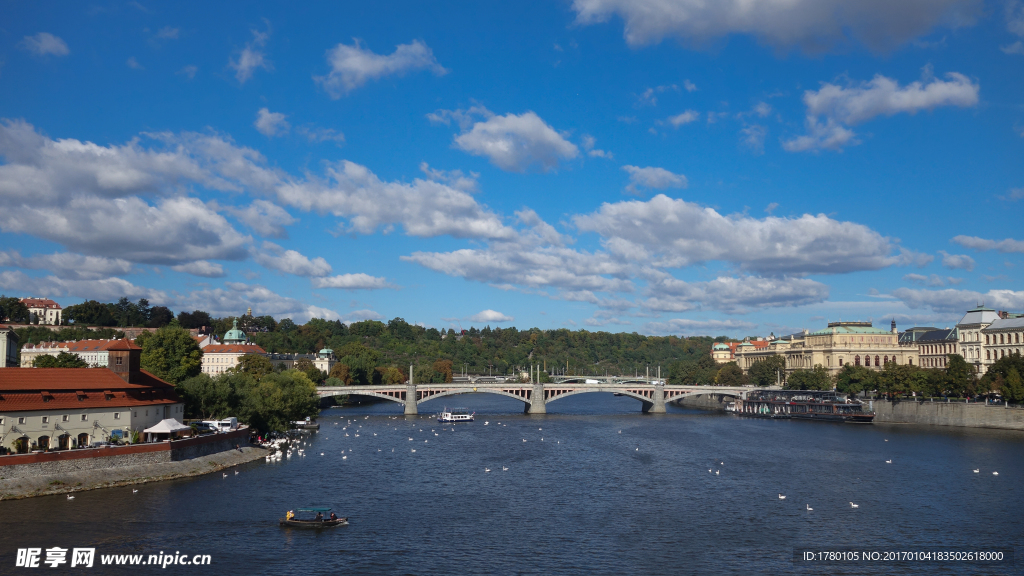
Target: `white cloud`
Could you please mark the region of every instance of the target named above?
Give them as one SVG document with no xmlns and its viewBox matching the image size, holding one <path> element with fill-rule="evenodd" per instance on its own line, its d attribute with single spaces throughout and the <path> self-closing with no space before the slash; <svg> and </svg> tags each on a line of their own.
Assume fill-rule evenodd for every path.
<svg viewBox="0 0 1024 576">
<path fill-rule="evenodd" d="M 155 37 L 159 39 L 176 39 L 179 37 L 180 29 L 169 26 L 164 26 L 156 33 Z"/>
<path fill-rule="evenodd" d="M 745 126 L 740 131 L 741 139 L 741 143 L 755 154 L 759 155 L 764 153 L 764 144 L 767 133 L 767 128 L 763 126 L 754 124 Z"/>
<path fill-rule="evenodd" d="M 991 290 L 985 293 L 969 290 L 946 289 L 942 290 L 932 290 L 902 288 L 892 291 L 892 295 L 901 300 L 911 308 L 929 308 L 937 312 L 962 313 L 982 303 L 990 307 L 1005 310 L 1017 310 L 1024 309 L 1024 291 L 1002 290 Z"/>
<path fill-rule="evenodd" d="M 339 131 L 329 128 L 325 128 L 308 125 L 296 127 L 296 132 L 304 136 L 312 143 L 319 143 L 328 141 L 332 141 L 339 144 L 345 142 L 345 135 Z"/>
<path fill-rule="evenodd" d="M 677 115 L 667 118 L 668 123 L 677 128 L 681 126 L 698 120 L 700 115 L 699 112 L 692 110 L 687 110 Z"/>
<path fill-rule="evenodd" d="M 903 263 L 907 255 L 893 255 L 897 248 L 893 242 L 864 225 L 834 220 L 828 216 L 806 214 L 797 218 L 769 217 L 758 219 L 742 215 L 724 216 L 712 209 L 659 194 L 648 201 L 628 201 L 603 204 L 597 212 L 572 218 L 581 231 L 599 233 L 607 249 L 626 258 L 637 258 L 647 253 L 653 254 L 657 266 L 678 267 L 718 260 L 737 264 L 741 269 L 770 274 L 841 273 L 859 270 L 872 270 Z"/>
<path fill-rule="evenodd" d="M 749 332 L 757 328 L 757 324 L 734 319 L 724 320 L 705 320 L 678 318 L 668 320 L 647 323 L 643 328 L 644 332 L 650 334 L 663 334 L 704 335 L 714 333 L 726 333 L 734 335 L 745 332 Z"/>
<path fill-rule="evenodd" d="M 213 263 L 203 260 L 196 261 L 170 267 L 174 271 L 186 273 L 202 277 L 217 278 L 227 276 L 221 264 L 217 263 Z"/>
<path fill-rule="evenodd" d="M 768 104 L 764 102 L 760 102 L 755 105 L 752 111 L 755 114 L 760 117 L 767 117 L 772 111 L 772 107 Z"/>
<path fill-rule="evenodd" d="M 447 70 L 440 65 L 427 45 L 419 40 L 415 40 L 409 44 L 399 44 L 391 55 L 380 55 L 361 47 L 359 39 L 354 39 L 353 45 L 339 44 L 327 52 L 327 60 L 332 70 L 325 76 L 315 76 L 314 80 L 323 87 L 332 99 L 337 99 L 364 85 L 369 81 L 393 75 L 400 75 L 412 70 L 427 69 L 439 76 L 446 74 Z"/>
<path fill-rule="evenodd" d="M 332 320 L 345 320 L 346 317 L 333 310 L 316 306 L 308 305 L 296 299 L 282 296 L 263 286 L 236 282 L 225 282 L 225 288 L 213 288 L 194 291 L 185 296 L 178 297 L 165 304 L 180 309 L 197 309 L 204 310 L 215 316 L 234 316 L 243 314 L 248 307 L 252 307 L 254 315 L 271 315 L 278 319 L 289 317 L 299 323 L 304 323 L 309 319 L 314 317 Z M 353 319 L 366 319 L 375 315 L 380 318 L 375 312 L 368 310 L 361 310 L 348 315 Z"/>
<path fill-rule="evenodd" d="M 271 112 L 265 107 L 259 110 L 254 125 L 259 132 L 264 135 L 270 137 L 284 135 L 290 128 L 290 124 L 286 121 L 286 117 L 283 113 Z"/>
<path fill-rule="evenodd" d="M 109 258 L 83 255 L 69 252 L 62 252 L 50 254 L 37 254 L 27 258 L 23 257 L 16 251 L 0 251 L 0 266 L 6 266 L 29 269 L 46 269 L 62 278 L 80 280 L 94 280 L 106 278 L 113 275 L 128 274 L 134 272 L 134 266 L 128 261 L 118 258 Z"/>
<path fill-rule="evenodd" d="M 281 207 L 265 200 L 255 200 L 249 206 L 242 208 L 227 207 L 224 209 L 262 237 L 287 238 L 287 232 L 284 227 L 295 223 L 297 220 Z"/>
<path fill-rule="evenodd" d="M 362 273 L 353 273 L 312 279 L 312 284 L 314 288 L 328 288 L 347 289 L 351 290 L 356 289 L 363 289 L 368 290 L 388 288 L 395 287 L 387 282 L 386 278 L 372 276 Z"/>
<path fill-rule="evenodd" d="M 943 287 L 949 284 L 960 284 L 963 280 L 962 278 L 948 277 L 943 277 L 933 274 L 927 276 L 920 274 L 912 273 L 904 276 L 903 280 L 924 286 L 935 287 Z"/>
<path fill-rule="evenodd" d="M 126 61 L 126 65 L 130 68 L 137 70 L 142 70 L 146 69 L 137 61 L 137 59 L 133 56 Z"/>
<path fill-rule="evenodd" d="M 264 241 L 260 250 L 254 252 L 253 256 L 256 262 L 268 268 L 299 276 L 312 277 L 326 276 L 332 272 L 332 268 L 323 257 L 318 257 L 311 259 L 294 250 L 286 250 L 276 244 Z"/>
<path fill-rule="evenodd" d="M 688 79 L 684 80 L 684 87 L 687 92 L 693 92 L 698 90 L 697 86 Z"/>
<path fill-rule="evenodd" d="M 848 43 L 852 38 L 877 51 L 891 49 L 938 26 L 954 27 L 971 24 L 984 6 L 975 0 L 903 0 L 899 2 L 864 1 L 851 3 L 840 0 L 720 0 L 713 2 L 702 0 L 574 0 L 573 7 L 577 14 L 577 23 L 585 25 L 607 21 L 612 16 L 620 16 L 625 22 L 624 37 L 630 45 L 637 46 L 658 42 L 667 37 L 675 36 L 689 45 L 708 45 L 714 39 L 735 34 L 748 34 L 767 44 L 781 48 L 796 46 L 808 52 L 818 52 Z"/>
<path fill-rule="evenodd" d="M 640 303 L 644 308 L 658 312 L 681 312 L 699 308 L 710 308 L 732 313 L 745 313 L 763 308 L 807 305 L 825 301 L 829 295 L 829 286 L 813 280 L 789 277 L 767 278 L 750 276 L 732 277 L 723 276 L 707 282 L 686 282 L 664 274 L 651 280 L 647 289 L 648 298 Z"/>
<path fill-rule="evenodd" d="M 455 137 L 453 146 L 473 155 L 486 157 L 496 166 L 506 171 L 523 172 L 535 165 L 545 172 L 557 167 L 559 161 L 573 159 L 578 156 L 579 150 L 531 110 L 519 115 L 509 113 L 502 116 L 492 116 L 485 120 L 476 122 L 470 129 Z"/>
<path fill-rule="evenodd" d="M 468 320 L 481 323 L 501 323 L 514 321 L 514 317 L 506 315 L 495 310 L 487 309 L 469 317 Z"/>
<path fill-rule="evenodd" d="M 919 111 L 945 106 L 970 107 L 977 105 L 980 87 L 962 74 L 954 72 L 948 73 L 945 80 L 930 77 L 930 70 L 925 68 L 925 81 L 916 81 L 902 87 L 893 79 L 877 75 L 870 81 L 844 86 L 826 83 L 817 91 L 809 90 L 804 93 L 803 100 L 807 110 L 806 122 L 808 134 L 784 142 L 784 149 L 791 151 L 800 151 L 820 149 L 837 149 L 858 143 L 853 132 L 846 127 L 862 123 L 878 116 L 890 116 L 900 113 L 915 114 Z"/>
<path fill-rule="evenodd" d="M 596 138 L 588 134 L 581 135 L 581 146 L 590 157 L 599 157 L 609 159 L 613 159 L 613 154 L 604 150 L 594 148 L 596 145 Z"/>
<path fill-rule="evenodd" d="M 678 86 L 674 84 L 646 88 L 644 92 L 639 95 L 637 105 L 642 106 L 648 105 L 651 106 L 656 106 L 658 98 L 657 95 L 668 91 L 680 92 L 680 90 Z M 692 91 L 689 87 L 694 85 L 690 84 L 686 86 L 687 91 Z"/>
<path fill-rule="evenodd" d="M 968 271 L 972 271 L 975 265 L 975 261 L 970 256 L 964 255 L 954 255 L 940 250 L 939 252 L 942 256 L 942 265 L 950 269 L 963 269 Z"/>
<path fill-rule="evenodd" d="M 479 173 L 471 171 L 468 175 L 457 169 L 448 171 L 431 168 L 426 162 L 421 162 L 420 169 L 431 181 L 443 183 L 448 185 L 455 189 L 470 193 L 474 193 L 478 191 L 478 183 Z"/>
<path fill-rule="evenodd" d="M 105 301 L 115 301 L 123 296 L 133 299 L 146 298 L 156 303 L 167 301 L 167 294 L 163 291 L 137 286 L 123 279 L 115 277 L 96 279 L 73 279 L 50 276 L 42 278 L 31 277 L 20 271 L 0 271 L 0 289 L 11 290 L 28 295 L 46 294 L 52 297 L 66 296 Z"/>
<path fill-rule="evenodd" d="M 41 32 L 31 36 L 25 36 L 20 45 L 24 48 L 38 55 L 47 55 L 64 56 L 70 53 L 67 44 L 60 38 L 52 34 L 45 32 Z"/>
<path fill-rule="evenodd" d="M 194 78 L 198 70 L 198 67 L 194 65 L 186 65 L 175 74 L 180 74 L 188 77 L 190 80 Z"/>
<path fill-rule="evenodd" d="M 952 239 L 953 242 L 965 247 L 981 251 L 994 250 L 1004 253 L 1024 253 L 1024 241 L 1009 238 L 1002 240 L 994 240 L 962 235 L 958 235 Z"/>
<path fill-rule="evenodd" d="M 688 187 L 688 180 L 685 175 L 673 173 L 660 167 L 642 167 L 626 165 L 621 168 L 630 174 L 630 183 L 626 186 L 626 190 L 634 194 L 639 194 L 641 187 L 653 189 L 684 188 Z"/>
<path fill-rule="evenodd" d="M 250 30 L 254 38 L 246 44 L 245 48 L 241 50 L 236 58 L 229 59 L 229 66 L 237 71 L 235 76 L 241 85 L 251 78 L 256 69 L 261 68 L 268 70 L 272 69 L 270 62 L 266 60 L 265 54 L 262 49 L 265 45 L 270 35 L 268 22 L 268 32 L 261 32 L 257 30 Z"/>
<path fill-rule="evenodd" d="M 1000 48 L 1003 52 L 1007 54 L 1024 55 L 1024 42 L 1020 41 L 1017 41 L 1012 43 L 1005 46 L 1001 46 Z"/>
</svg>

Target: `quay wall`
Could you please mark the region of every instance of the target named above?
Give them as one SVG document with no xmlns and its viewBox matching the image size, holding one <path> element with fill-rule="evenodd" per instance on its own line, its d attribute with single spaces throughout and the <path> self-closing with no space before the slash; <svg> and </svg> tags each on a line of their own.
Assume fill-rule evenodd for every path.
<svg viewBox="0 0 1024 576">
<path fill-rule="evenodd" d="M 65 474 L 88 470 L 115 469 L 144 465 L 188 460 L 234 449 L 235 445 L 248 446 L 249 428 L 173 441 L 37 453 L 0 456 L 0 479 L 21 478 L 59 474 Z"/>
<path fill-rule="evenodd" d="M 1024 409 L 1019 408 L 959 402 L 921 402 L 909 400 L 898 401 L 874 400 L 871 405 L 876 414 L 875 423 L 889 423 L 1017 430 L 1024 430 Z M 726 404 L 735 399 L 729 396 L 713 394 L 685 397 L 674 402 L 682 407 L 724 411 Z"/>
<path fill-rule="evenodd" d="M 875 422 L 884 423 L 902 423 L 927 425 L 1024 430 L 1024 409 L 1000 406 L 958 402 L 931 402 L 874 400 L 871 405 L 876 413 Z"/>
</svg>

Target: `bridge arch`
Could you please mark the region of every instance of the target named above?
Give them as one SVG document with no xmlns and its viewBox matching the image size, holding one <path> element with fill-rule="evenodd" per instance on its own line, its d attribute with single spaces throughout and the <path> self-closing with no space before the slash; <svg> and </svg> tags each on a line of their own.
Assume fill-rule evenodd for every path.
<svg viewBox="0 0 1024 576">
<path fill-rule="evenodd" d="M 545 403 L 549 403 L 571 396 L 589 393 L 607 393 L 618 394 L 630 397 L 640 401 L 645 404 L 652 404 L 652 398 L 648 398 L 624 389 L 614 388 L 605 388 L 603 389 L 579 389 L 559 394 L 549 398 L 546 398 Z"/>
<path fill-rule="evenodd" d="M 417 405 L 440 398 L 462 394 L 481 393 L 499 395 L 509 397 L 523 402 L 527 404 L 531 404 L 530 400 L 524 396 L 519 396 L 502 390 L 498 390 L 487 388 L 460 388 L 441 391 L 430 395 L 421 399 L 417 400 Z"/>
<path fill-rule="evenodd" d="M 348 394 L 334 393 L 321 393 L 320 397 L 330 397 L 346 395 L 355 396 L 361 396 L 377 398 L 391 401 L 400 404 L 405 404 L 404 398 L 398 397 L 380 393 L 359 391 L 357 392 L 349 392 Z"/>
</svg>

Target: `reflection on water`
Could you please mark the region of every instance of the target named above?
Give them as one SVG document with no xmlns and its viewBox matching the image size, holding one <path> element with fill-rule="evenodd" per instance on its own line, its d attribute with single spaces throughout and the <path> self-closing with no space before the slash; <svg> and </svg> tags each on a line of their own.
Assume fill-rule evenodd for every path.
<svg viewBox="0 0 1024 576">
<path fill-rule="evenodd" d="M 641 415 L 639 401 L 607 394 L 582 394 L 549 403 L 547 416 L 523 415 L 520 401 L 494 395 L 474 394 L 423 403 L 420 417 L 404 418 L 400 404 L 387 403 L 324 411 L 321 431 L 308 437 L 307 456 L 240 466 L 240 475 L 215 475 L 132 487 L 78 493 L 74 502 L 58 496 L 0 503 L 4 534 L 0 548 L 0 573 L 12 572 L 18 547 L 97 547 L 97 554 L 175 552 L 212 555 L 215 565 L 207 571 L 168 567 L 181 573 L 252 574 L 615 574 L 744 573 L 938 573 L 935 566 L 805 568 L 790 562 L 794 546 L 864 546 L 878 549 L 917 546 L 1022 546 L 1024 507 L 1024 433 L 880 425 L 865 426 L 751 419 L 671 407 L 666 415 Z M 287 509 L 322 504 L 351 519 L 351 525 L 318 532 L 279 528 L 276 521 Z M 431 416 L 448 404 L 476 410 L 477 422 L 455 426 L 438 424 Z M 126 574 L 148 570 L 95 567 L 88 574 Z M 990 568 L 945 567 L 946 573 L 1000 573 Z"/>
</svg>

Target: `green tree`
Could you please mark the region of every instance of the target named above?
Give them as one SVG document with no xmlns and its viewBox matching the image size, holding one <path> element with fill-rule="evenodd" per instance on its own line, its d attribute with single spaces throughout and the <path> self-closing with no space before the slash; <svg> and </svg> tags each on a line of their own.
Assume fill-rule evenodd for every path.
<svg viewBox="0 0 1024 576">
<path fill-rule="evenodd" d="M 312 360 L 308 358 L 302 358 L 294 363 L 294 369 L 303 372 L 309 379 L 315 383 L 319 383 L 326 379 L 327 375 L 323 373 L 320 369 L 316 367 Z"/>
<path fill-rule="evenodd" d="M 1020 403 L 1024 398 L 1024 383 L 1016 367 L 1010 367 L 1008 371 L 1002 387 L 1001 393 L 1006 400 L 1013 403 Z"/>
<path fill-rule="evenodd" d="M 70 323 L 80 326 L 116 326 L 117 324 L 111 312 L 110 305 L 93 300 L 87 300 L 80 304 L 69 306 L 62 311 L 62 318 L 65 323 Z"/>
<path fill-rule="evenodd" d="M 949 354 L 946 372 L 948 379 L 948 384 L 951 391 L 958 396 L 965 396 L 972 395 L 976 392 L 977 384 L 977 379 L 974 370 L 968 362 L 959 354 Z"/>
<path fill-rule="evenodd" d="M 172 311 L 166 307 L 162 306 L 153 306 L 149 312 L 149 320 L 146 327 L 155 328 L 159 328 L 167 325 L 174 319 L 174 315 Z"/>
<path fill-rule="evenodd" d="M 775 386 L 778 382 L 780 378 L 785 380 L 786 374 L 785 357 L 778 355 L 774 355 L 762 360 L 755 361 L 748 370 L 748 376 L 750 381 L 754 386 L 763 387 Z"/>
<path fill-rule="evenodd" d="M 714 383 L 720 367 L 708 354 L 694 359 L 689 359 L 678 362 L 670 366 L 668 372 L 668 382 L 675 385 L 710 385 Z"/>
<path fill-rule="evenodd" d="M 348 365 L 341 363 L 336 363 L 332 368 L 329 375 L 329 380 L 332 379 L 337 380 L 343 383 L 343 385 L 352 385 L 352 379 L 350 373 L 350 369 Z"/>
<path fill-rule="evenodd" d="M 30 317 L 28 308 L 20 299 L 13 297 L 7 297 L 0 294 L 0 321 L 14 323 L 28 323 Z"/>
<path fill-rule="evenodd" d="M 37 368 L 88 368 L 89 366 L 87 362 L 83 360 L 76 354 L 65 352 L 60 352 L 57 356 L 49 355 L 38 356 L 33 362 L 33 366 Z"/>
<path fill-rule="evenodd" d="M 798 369 L 790 373 L 786 381 L 785 388 L 793 390 L 815 390 L 819 391 L 832 390 L 834 385 L 828 370 L 820 364 L 816 364 L 812 369 Z"/>
<path fill-rule="evenodd" d="M 231 374 L 226 374 L 213 378 L 206 374 L 200 374 L 184 380 L 176 385 L 176 390 L 182 398 L 185 404 L 185 417 L 190 418 L 212 419 L 232 416 L 238 400 L 234 392 L 236 379 L 252 379 L 248 374 L 239 375 Z"/>
<path fill-rule="evenodd" d="M 244 373 L 249 375 L 258 381 L 267 374 L 274 372 L 274 368 L 272 362 L 264 356 L 260 354 L 246 354 L 238 359 L 238 363 L 231 370 L 235 372 Z"/>
<path fill-rule="evenodd" d="M 251 379 L 235 389 L 240 398 L 239 408 L 239 419 L 262 431 L 283 431 L 289 429 L 289 422 L 315 416 L 319 413 L 319 399 L 315 384 L 299 370 L 289 370 L 284 372 L 269 374 L 257 383 Z"/>
<path fill-rule="evenodd" d="M 197 343 L 187 330 L 181 328 L 174 322 L 154 332 L 144 332 L 134 341 L 143 349 L 141 355 L 141 367 L 158 377 L 174 384 L 198 375 L 201 371 L 202 361 L 202 352 Z"/>
<path fill-rule="evenodd" d="M 1005 383 L 1008 378 L 1011 369 L 1015 369 L 1019 375 L 1024 373 L 1024 358 L 1019 354 L 1014 353 L 1005 357 L 1000 358 L 990 366 L 981 380 L 980 388 L 982 393 L 986 393 L 994 390 L 998 392 Z"/>
<path fill-rule="evenodd" d="M 730 362 L 721 366 L 715 378 L 715 384 L 722 386 L 734 387 L 747 385 L 748 381 L 741 368 L 734 362 Z"/>
<path fill-rule="evenodd" d="M 182 328 L 191 329 L 200 328 L 204 326 L 212 326 L 213 324 L 210 314 L 204 311 L 196 310 L 190 313 L 183 311 L 178 314 L 178 322 Z"/>
<path fill-rule="evenodd" d="M 850 396 L 854 396 L 862 392 L 876 389 L 876 372 L 866 367 L 847 363 L 843 367 L 836 376 L 836 391 L 846 394 Z"/>
<path fill-rule="evenodd" d="M 405 373 L 401 370 L 392 366 L 385 367 L 377 367 L 376 370 L 379 374 L 380 383 L 386 385 L 398 385 L 404 383 L 406 379 Z"/>
</svg>

